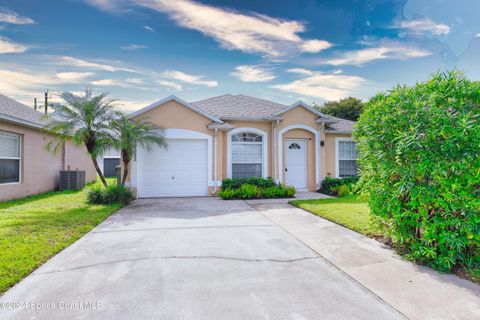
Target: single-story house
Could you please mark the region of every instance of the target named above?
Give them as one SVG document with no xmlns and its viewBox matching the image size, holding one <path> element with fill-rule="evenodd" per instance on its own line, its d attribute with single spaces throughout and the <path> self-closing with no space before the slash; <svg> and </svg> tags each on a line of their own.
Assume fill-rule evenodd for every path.
<svg viewBox="0 0 480 320">
<path fill-rule="evenodd" d="M 97 175 L 90 157 L 85 148 L 74 146 L 70 140 L 64 143 L 60 151 L 56 154 L 47 151 L 45 146 L 47 142 L 41 130 L 46 123 L 41 112 L 35 110 L 12 99 L 0 94 L 0 201 L 9 200 L 56 189 L 58 185 L 59 171 L 69 168 L 73 170 L 86 170 L 86 181 L 94 181 Z"/>
<path fill-rule="evenodd" d="M 291 105 L 285 105 L 249 96 L 228 94 L 189 103 L 175 96 L 169 96 L 131 114 L 130 118 L 134 120 L 144 119 L 164 129 L 169 148 L 156 147 L 149 151 L 138 147 L 135 161 L 131 164 L 128 184 L 136 192 L 138 197 L 203 196 L 215 194 L 220 188 L 222 179 L 240 177 L 272 177 L 275 181 L 294 186 L 299 190 L 316 191 L 324 177 L 339 177 L 355 175 L 357 170 L 355 144 L 351 138 L 354 122 L 326 115 L 300 101 Z"/>
</svg>

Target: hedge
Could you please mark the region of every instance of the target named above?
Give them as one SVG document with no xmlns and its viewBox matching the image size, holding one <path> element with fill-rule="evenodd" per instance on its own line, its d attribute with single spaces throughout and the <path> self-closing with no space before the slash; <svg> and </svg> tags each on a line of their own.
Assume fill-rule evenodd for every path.
<svg viewBox="0 0 480 320">
<path fill-rule="evenodd" d="M 362 187 L 369 195 L 371 212 L 389 227 L 394 244 L 412 259 L 430 265 L 439 270 L 448 271 L 457 268 L 474 268 L 480 266 L 480 82 L 467 80 L 461 73 L 454 72 L 434 74 L 429 81 L 411 87 L 399 86 L 387 93 L 379 94 L 368 102 L 357 123 L 354 135 L 360 152 L 359 161 Z"/>
</svg>

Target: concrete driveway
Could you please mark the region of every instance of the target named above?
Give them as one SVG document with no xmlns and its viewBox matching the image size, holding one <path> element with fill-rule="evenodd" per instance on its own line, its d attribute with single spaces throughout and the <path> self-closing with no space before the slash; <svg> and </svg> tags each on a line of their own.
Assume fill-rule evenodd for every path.
<svg viewBox="0 0 480 320">
<path fill-rule="evenodd" d="M 224 201 L 212 198 L 170 199 L 140 200 L 112 216 L 92 231 L 46 263 L 0 298 L 0 319 L 6 319 L 254 319 L 404 319 L 402 315 L 365 288 L 243 201 Z"/>
</svg>

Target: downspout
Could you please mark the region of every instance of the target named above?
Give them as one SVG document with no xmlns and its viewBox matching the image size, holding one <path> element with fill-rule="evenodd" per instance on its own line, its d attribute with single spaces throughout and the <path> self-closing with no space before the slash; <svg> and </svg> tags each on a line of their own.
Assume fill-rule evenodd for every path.
<svg viewBox="0 0 480 320">
<path fill-rule="evenodd" d="M 214 193 L 217 193 L 217 181 L 218 177 L 217 170 L 217 148 L 218 148 L 217 144 L 218 128 L 215 128 L 214 131 Z"/>
<path fill-rule="evenodd" d="M 277 138 L 278 140 L 277 133 L 277 126 L 279 122 L 279 120 L 276 120 L 273 124 L 273 168 L 274 182 L 275 180 L 278 184 L 277 161 L 277 157 L 280 155 L 277 155 Z"/>
</svg>

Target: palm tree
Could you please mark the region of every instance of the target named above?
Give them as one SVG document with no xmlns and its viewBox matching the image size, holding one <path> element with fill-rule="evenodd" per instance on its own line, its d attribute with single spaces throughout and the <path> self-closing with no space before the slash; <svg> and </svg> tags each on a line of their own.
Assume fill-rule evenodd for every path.
<svg viewBox="0 0 480 320">
<path fill-rule="evenodd" d="M 113 144 L 113 132 L 111 128 L 111 122 L 118 117 L 118 112 L 114 111 L 113 100 L 108 98 L 106 93 L 95 96 L 92 95 L 92 89 L 86 88 L 84 96 L 78 96 L 68 92 L 64 92 L 59 95 L 65 103 L 54 106 L 54 113 L 49 116 L 50 120 L 45 129 L 46 134 L 55 138 L 47 143 L 47 148 L 56 151 L 61 147 L 66 140 L 71 139 L 75 145 L 84 145 L 90 155 L 95 168 L 104 186 L 107 187 L 107 183 L 103 174 L 96 160 L 98 155 L 100 155 Z"/>
<path fill-rule="evenodd" d="M 130 161 L 136 156 L 136 150 L 138 145 L 150 151 L 152 147 L 155 144 L 161 147 L 167 147 L 163 130 L 150 123 L 141 121 L 137 122 L 130 120 L 127 116 L 123 115 L 113 122 L 113 127 L 115 130 L 116 137 L 115 141 L 115 145 L 121 152 L 121 156 L 124 168 L 121 183 L 124 186 L 129 172 L 129 167 Z"/>
</svg>

